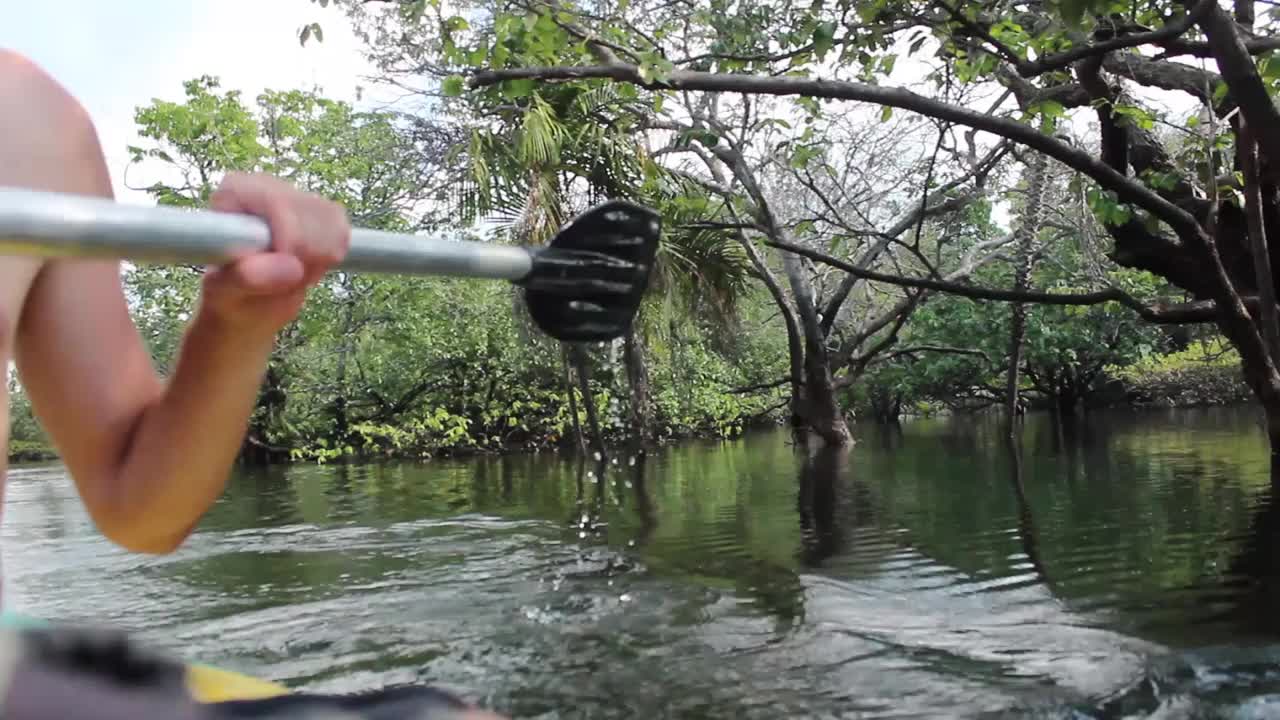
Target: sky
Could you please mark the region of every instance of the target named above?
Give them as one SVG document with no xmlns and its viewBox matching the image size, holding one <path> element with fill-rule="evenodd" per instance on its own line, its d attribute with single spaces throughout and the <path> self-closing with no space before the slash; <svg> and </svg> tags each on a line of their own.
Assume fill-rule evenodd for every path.
<svg viewBox="0 0 1280 720">
<path fill-rule="evenodd" d="M 322 8 L 311 0 L 59 0 L 52 2 L 0 0 L 6 6 L 0 28 L 0 45 L 27 54 L 71 90 L 95 120 L 118 200 L 138 204 L 154 204 L 145 193 L 126 187 L 127 148 L 136 138 L 133 117 L 136 108 L 158 98 L 181 101 L 183 82 L 203 74 L 218 76 L 226 89 L 237 89 L 249 100 L 264 89 L 321 88 L 327 96 L 367 105 L 375 102 L 394 104 L 395 96 L 369 79 L 373 72 L 344 14 L 332 7 Z M 297 36 L 300 27 L 315 20 L 322 23 L 325 41 L 300 46 Z M 127 181 L 136 187 L 160 179 L 151 166 L 132 170 Z M 908 86 L 920 76 L 900 62 L 894 79 Z M 364 102 L 357 102 L 357 87 L 364 87 Z M 861 107 L 862 112 L 879 113 L 875 107 Z"/>
<path fill-rule="evenodd" d="M 24 53 L 61 82 L 86 108 L 96 124 L 118 201 L 153 205 L 145 193 L 126 188 L 127 146 L 137 141 L 133 119 L 135 109 L 156 99 L 182 100 L 182 82 L 205 74 L 218 76 L 226 89 L 239 89 L 248 100 L 264 89 L 322 88 L 328 97 L 356 101 L 357 86 L 370 87 L 371 66 L 363 58 L 360 41 L 352 35 L 347 17 L 332 8 L 323 9 L 309 0 L 58 0 L 54 2 L 25 2 L 6 0 L 0 30 L 0 46 Z M 324 42 L 300 46 L 297 33 L 303 25 L 318 20 L 324 29 Z M 136 169 L 129 174 L 129 183 L 136 186 L 150 180 Z"/>
</svg>

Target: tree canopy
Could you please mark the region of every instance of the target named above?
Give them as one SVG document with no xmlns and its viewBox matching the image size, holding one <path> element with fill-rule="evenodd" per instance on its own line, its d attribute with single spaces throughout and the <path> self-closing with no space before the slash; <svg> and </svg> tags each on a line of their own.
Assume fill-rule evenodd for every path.
<svg viewBox="0 0 1280 720">
<path fill-rule="evenodd" d="M 1249 383 L 1265 406 L 1280 411 L 1274 279 L 1265 240 L 1267 222 L 1280 210 L 1267 158 L 1280 156 L 1280 113 L 1271 99 L 1280 78 L 1273 7 L 1238 1 L 1228 10 L 1212 0 L 1016 2 L 935 0 L 814 3 L 802 5 L 754 0 L 630 0 L 579 4 L 550 0 L 480 3 L 414 0 L 406 2 L 338 2 L 367 42 L 368 51 L 386 77 L 417 88 L 444 112 L 479 127 L 507 122 L 507 138 L 545 151 L 533 165 L 556 166 L 562 141 L 585 141 L 609 158 L 605 136 L 620 128 L 644 157 L 637 178 L 680 178 L 683 193 L 700 207 L 700 223 L 733 230 L 782 315 L 789 338 L 793 422 L 839 445 L 848 439 L 836 391 L 872 347 L 888 347 L 929 292 L 951 292 L 1013 303 L 1016 316 L 1023 301 L 1077 305 L 1119 302 L 1158 323 L 1214 322 L 1240 351 Z M 1066 177 L 1064 196 L 1088 211 L 1071 219 L 1074 230 L 1110 237 L 1110 263 L 1160 280 L 1129 285 L 1151 293 L 1136 296 L 1102 273 L 1074 293 L 1026 293 L 1024 288 L 972 290 L 971 276 L 1016 240 L 1044 230 L 1038 208 L 1023 208 L 1011 234 L 987 232 L 965 245 L 961 209 L 982 202 L 1015 214 L 1031 168 L 1047 160 Z M 861 280 L 910 288 L 895 295 L 877 289 L 861 294 L 854 321 L 847 303 Z M 586 116 L 563 112 L 565 96 L 604 97 Z M 832 284 L 809 260 L 851 273 Z M 623 182 L 614 191 L 646 195 Z M 483 163 L 496 156 L 473 147 Z"/>
<path fill-rule="evenodd" d="M 334 274 L 279 342 L 250 436 L 261 450 L 309 454 L 580 444 L 580 433 L 653 438 L 737 432 L 755 423 L 782 421 L 833 446 L 845 444 L 857 410 L 891 420 L 902 412 L 1024 406 L 1023 397 L 1070 412 L 1080 403 L 1148 396 L 1127 369 L 1193 361 L 1217 372 L 1233 361 L 1280 433 L 1280 331 L 1268 237 L 1280 215 L 1272 158 L 1280 156 L 1276 8 L 1263 3 L 1166 0 L 1028 2 L 916 0 L 795 4 L 764 0 L 512 0 L 314 0 L 318 17 L 300 26 L 298 42 L 322 41 L 325 22 L 350 22 L 383 81 L 420 99 L 414 112 L 362 111 L 314 92 L 280 89 L 248 102 L 209 77 L 188 81 L 182 101 L 157 101 L 137 112 L 142 142 L 132 151 L 158 202 L 199 207 L 222 172 L 236 168 L 274 172 L 346 204 L 358 224 L 404 230 L 485 228 L 489 241 L 538 244 L 579 211 L 607 197 L 625 197 L 657 208 L 666 228 L 653 283 L 631 336 L 599 348 L 560 347 L 536 337 L 510 289 L 479 283 Z M 170 356 L 196 288 L 195 268 L 134 268 L 128 278 L 137 316 L 161 364 Z"/>
</svg>

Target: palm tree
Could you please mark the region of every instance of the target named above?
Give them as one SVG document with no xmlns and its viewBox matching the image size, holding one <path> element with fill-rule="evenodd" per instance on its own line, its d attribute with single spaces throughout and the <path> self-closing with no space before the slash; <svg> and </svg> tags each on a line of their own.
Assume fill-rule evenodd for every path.
<svg viewBox="0 0 1280 720">
<path fill-rule="evenodd" d="M 521 105 L 486 108 L 477 99 L 476 113 L 487 120 L 474 130 L 467 152 L 471 174 L 456 198 L 465 220 L 481 220 L 491 224 L 510 242 L 543 244 L 573 215 L 606 198 L 628 198 L 657 208 L 664 219 L 664 238 L 657 255 L 651 283 L 632 331 L 622 342 L 630 394 L 630 420 L 638 445 L 650 441 L 654 434 L 645 352 L 649 339 L 664 335 L 674 350 L 680 346 L 680 321 L 701 316 L 724 338 L 735 321 L 736 302 L 748 288 L 751 264 L 734 236 L 725 230 L 698 224 L 710 203 L 690 202 L 691 198 L 705 198 L 705 190 L 662 168 L 637 140 L 650 113 L 647 107 L 625 97 L 618 85 L 602 83 L 587 87 L 566 85 L 541 87 Z M 586 355 L 576 350 L 565 355 L 573 361 L 589 423 L 597 425 L 594 403 L 588 392 Z M 597 449 L 602 450 L 598 429 L 593 427 Z"/>
</svg>

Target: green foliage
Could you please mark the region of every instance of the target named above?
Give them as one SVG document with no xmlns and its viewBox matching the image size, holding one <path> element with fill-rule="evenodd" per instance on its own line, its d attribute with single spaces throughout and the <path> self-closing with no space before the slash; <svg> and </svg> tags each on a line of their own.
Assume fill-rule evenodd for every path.
<svg viewBox="0 0 1280 720">
<path fill-rule="evenodd" d="M 991 0 L 940 5 L 916 0 L 873 0 L 846 5 L 710 1 L 680 4 L 635 0 L 585 10 L 575 5 L 498 6 L 473 2 L 312 0 L 345 8 L 382 72 L 425 89 L 431 118 L 358 110 L 307 91 L 265 92 L 251 103 L 207 76 L 187 82 L 182 102 L 156 101 L 136 113 L 143 144 L 129 149 L 135 161 L 166 175 L 147 189 L 162 204 L 202 208 L 224 172 L 272 172 L 343 203 L 360 225 L 405 231 L 486 221 L 496 242 L 541 243 L 585 206 L 614 196 L 653 205 L 664 218 L 665 238 L 635 332 L 651 382 L 655 429 L 663 437 L 736 434 L 751 421 L 777 417 L 788 389 L 731 394 L 727 388 L 770 383 L 788 372 L 788 345 L 773 300 L 755 280 L 765 267 L 780 275 L 776 254 L 756 263 L 743 246 L 774 216 L 796 242 L 854 259 L 881 239 L 874 234 L 930 189 L 966 171 L 982 149 L 952 129 L 927 163 L 904 148 L 918 118 L 885 105 L 869 107 L 866 126 L 852 121 L 856 105 L 802 96 L 790 100 L 690 93 L 571 76 L 552 83 L 522 77 L 470 88 L 470 70 L 633 63 L 644 81 L 661 81 L 676 68 L 769 77 L 842 77 L 884 84 L 909 60 L 927 65 L 927 81 L 912 89 L 950 104 L 987 107 L 977 90 L 1016 64 L 1067 50 L 1118 20 L 1155 28 L 1184 14 L 1178 3 L 1059 0 L 1017 12 Z M 280 338 L 251 429 L 258 441 L 318 461 L 361 453 L 392 455 L 543 447 L 565 441 L 571 427 L 558 346 L 537 338 L 511 289 L 495 284 L 336 274 L 314 291 L 303 314 Z M 921 304 L 849 393 L 860 401 L 924 410 L 991 402 L 1006 359 L 1010 305 L 936 295 Z M 1024 384 L 1043 396 L 1092 393 L 1113 369 L 1147 361 L 1168 349 L 1165 335 L 1115 304 L 1031 307 L 1027 317 Z M 1143 298 L 1172 294 L 1162 282 L 1104 261 L 1095 242 L 1076 238 L 1148 218 L 1107 188 L 1074 176 L 1061 191 L 1067 231 L 1047 235 L 1032 285 L 1041 291 L 1084 292 L 1112 282 Z M 994 168 L 985 188 L 959 212 L 925 222 L 878 258 L 876 267 L 907 275 L 948 272 L 1001 233 L 991 218 L 1001 188 L 1016 214 L 1020 200 L 1003 167 Z M 159 366 L 167 368 L 199 293 L 198 268 L 132 268 L 125 279 L 138 322 Z M 592 349 L 592 399 L 608 436 L 625 435 L 630 394 L 617 346 Z M 1147 185 L 1167 192 L 1232 147 L 1229 129 L 1212 139 L 1171 142 L 1171 164 L 1141 173 Z M 842 345 L 860 321 L 893 307 L 902 297 L 879 286 L 851 295 L 827 344 L 833 356 L 853 355 L 888 337 L 889 325 L 854 349 Z M 1066 124 L 1065 96 L 1050 94 L 1011 111 L 1007 105 L 991 112 L 1055 134 Z M 1159 135 L 1172 119 L 1123 96 L 1111 108 L 1121 125 Z M 724 159 L 740 152 L 774 206 L 764 209 Z M 982 285 L 1009 287 L 1011 269 L 997 256 L 971 276 Z M 828 301 L 840 278 L 807 268 L 821 302 Z M 1264 54 L 1259 69 L 1266 82 L 1280 82 L 1280 63 Z M 1035 79 L 1045 88 L 1076 81 L 1066 68 Z M 323 40 L 320 23 L 302 26 L 298 41 Z"/>
<path fill-rule="evenodd" d="M 34 415 L 30 399 L 11 373 L 7 380 L 8 392 L 8 411 L 9 433 L 8 460 L 17 462 L 38 461 L 55 459 L 57 454 Z"/>
<path fill-rule="evenodd" d="M 1227 404 L 1248 402 L 1252 393 L 1241 375 L 1239 354 L 1220 337 L 1194 342 L 1184 350 L 1162 355 L 1153 355 L 1126 366 L 1108 369 L 1124 385 L 1131 402 L 1143 405 L 1172 406 L 1193 406 Z"/>
<path fill-rule="evenodd" d="M 287 450 L 290 458 L 323 461 L 354 455 L 406 456 L 546 447 L 567 442 L 573 430 L 557 346 L 530 332 L 506 284 L 451 279 L 334 273 L 312 292 L 300 317 L 281 334 L 249 431 L 256 442 Z M 460 131 L 386 113 L 359 112 L 347 104 L 302 91 L 265 91 L 251 109 L 236 92 L 222 91 L 216 79 L 207 77 L 187 83 L 184 103 L 157 101 L 137 112 L 141 136 L 152 142 L 132 149 L 135 159 L 178 179 L 151 184 L 149 190 L 161 204 L 201 207 L 226 171 L 269 172 L 342 203 L 359 226 L 403 231 L 456 223 L 456 207 L 482 197 L 474 190 L 454 192 Z M 556 191 L 557 175 L 618 178 L 599 182 L 645 182 L 644 173 L 627 164 L 637 149 L 619 146 L 614 168 L 587 165 L 589 140 L 560 121 L 564 112 L 583 112 L 618 100 L 611 93 L 598 92 L 562 98 L 529 98 L 529 110 L 513 120 L 514 142 L 503 133 L 472 133 L 472 143 L 499 145 L 515 153 L 505 165 L 496 153 L 484 159 L 501 191 L 483 194 L 490 207 L 516 192 Z M 740 382 L 749 363 L 734 365 L 704 343 L 684 344 L 673 354 L 659 323 L 648 322 L 654 338 L 646 355 L 655 379 L 676 373 L 703 386 L 695 393 L 658 393 L 655 418 L 664 436 L 734 435 L 764 401 L 724 396 L 715 389 Z M 168 368 L 198 298 L 200 271 L 194 267 L 132 267 L 125 278 L 134 315 L 159 367 Z M 693 232 L 685 244 L 669 247 L 659 274 L 680 298 L 729 311 L 735 293 L 746 289 L 742 278 L 714 276 L 717 267 L 744 268 L 746 262 L 710 233 Z M 593 397 L 609 437 L 625 437 L 628 390 L 618 357 L 593 360 Z M 528 238 L 556 230 L 564 214 L 552 201 Z M 648 304 L 654 321 L 671 318 L 672 307 L 659 295 Z M 549 167 L 528 186 L 520 186 L 520 166 Z M 686 201 L 670 190 L 668 202 Z"/>
<path fill-rule="evenodd" d="M 954 297 L 935 297 L 914 314 L 898 345 L 905 349 L 913 347 L 952 348 L 971 351 L 964 353 L 935 350 L 914 352 L 879 365 L 867 377 L 868 390 L 857 399 L 865 406 L 891 398 L 907 407 L 918 402 L 954 407 L 974 407 L 1001 401 L 1006 370 L 1011 304 L 980 302 Z M 1159 329 L 1142 321 L 1132 310 L 1114 302 L 1095 305 L 1030 305 L 1027 309 L 1021 382 L 1023 389 L 1047 399 L 1084 399 L 1103 388 L 1110 369 L 1159 355 L 1167 343 Z M 1032 281 L 1037 290 L 1066 294 L 1090 292 L 1093 288 L 1067 282 L 1078 271 L 1066 246 L 1058 246 L 1054 264 L 1041 264 Z M 1119 270 L 1111 272 L 1109 281 L 1135 294 L 1152 295 L 1161 287 L 1150 274 Z M 990 269 L 979 274 L 983 285 L 1006 286 L 1011 282 L 1008 269 Z"/>
</svg>

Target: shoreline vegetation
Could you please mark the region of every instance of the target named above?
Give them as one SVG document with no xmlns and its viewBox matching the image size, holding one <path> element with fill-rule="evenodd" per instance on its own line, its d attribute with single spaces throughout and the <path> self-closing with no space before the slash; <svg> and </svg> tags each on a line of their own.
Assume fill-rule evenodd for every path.
<svg viewBox="0 0 1280 720">
<path fill-rule="evenodd" d="M 1257 404 L 1280 438 L 1280 333 L 1269 260 L 1257 260 L 1245 239 L 1269 228 L 1279 191 L 1256 169 L 1257 139 L 1215 121 L 1210 107 L 1156 108 L 1132 97 L 1118 105 L 1097 72 L 1122 73 L 1137 57 L 1129 44 L 1098 43 L 1085 77 L 1040 89 L 1032 80 L 1082 59 L 1047 68 L 1018 57 L 1077 42 L 1075 23 L 1043 8 L 999 30 L 996 55 L 971 44 L 996 39 L 984 28 L 885 6 L 849 28 L 818 6 L 772 17 L 710 12 L 703 6 L 618 6 L 604 19 L 569 6 L 498 12 L 479 27 L 460 15 L 423 20 L 429 4 L 323 0 L 332 20 L 352 23 L 387 87 L 417 88 L 430 105 L 398 111 L 334 99 L 319 89 L 268 89 L 250 98 L 204 74 L 137 108 L 129 174 L 161 206 L 200 210 L 227 171 L 270 173 L 342 204 L 357 227 L 410 234 L 436 232 L 494 243 L 540 247 L 585 209 L 611 198 L 650 206 L 662 219 L 663 235 L 639 312 L 625 338 L 587 346 L 558 343 L 536 329 L 519 290 L 508 283 L 334 272 L 312 290 L 300 316 L 277 337 L 239 456 L 246 465 L 561 450 L 589 455 L 614 447 L 740 436 L 749 428 L 779 425 L 838 449 L 852 442 L 850 426 L 946 413 L 1086 412 L 1091 408 Z M 123 280 L 134 318 L 159 372 L 168 373 L 200 291 L 200 267 L 125 265 Z M 11 459 L 46 459 L 52 454 L 19 383 L 10 377 Z M 1192 87 L 1191 98 L 1246 99 L 1249 126 L 1272 128 L 1257 76 Z M 919 33 L 906 55 L 933 68 L 936 85 L 905 93 L 891 77 L 906 28 Z M 864 80 L 817 82 L 805 77 L 829 61 Z M 1158 3 L 1133 20 L 1154 26 L 1171 22 Z M 968 107 L 981 89 L 997 91 L 985 113 Z M 1265 77 L 1280 89 L 1280 63 L 1269 63 Z M 468 77 L 435 72 L 443 67 L 479 69 Z M 297 38 L 303 44 L 320 34 L 314 23 Z M 663 43 L 687 44 L 668 57 Z"/>
<path fill-rule="evenodd" d="M 1124 367 L 1108 367 L 1101 377 L 1080 399 L 1075 412 L 1121 407 L 1140 409 L 1246 405 L 1253 401 L 1239 369 L 1239 358 L 1219 341 L 1198 342 L 1181 351 L 1152 356 Z M 253 452 L 251 442 L 242 459 L 251 462 L 313 462 L 382 459 L 416 459 L 546 451 L 574 451 L 574 445 L 563 432 L 552 431 L 541 437 L 528 437 L 525 441 L 481 445 L 465 433 L 453 433 L 451 441 L 435 437 L 429 446 L 412 440 L 414 430 L 424 419 L 409 416 L 405 427 L 361 428 L 363 444 L 349 443 L 338 448 L 323 440 L 312 447 L 281 448 L 266 460 Z M 785 425 L 788 414 L 785 407 L 775 407 L 766 413 L 754 413 L 750 407 L 732 403 L 727 406 L 716 403 L 714 386 L 693 392 L 694 407 L 689 414 L 676 417 L 659 416 L 662 431 L 653 440 L 663 443 L 685 440 L 735 437 L 751 429 Z M 21 388 L 11 388 L 10 412 L 15 430 L 7 448 L 9 463 L 51 462 L 59 457 L 37 425 Z M 904 418 L 950 414 L 999 412 L 998 402 L 981 407 L 964 404 L 954 406 L 930 399 L 919 399 L 903 407 L 897 417 Z M 625 412 L 603 432 L 606 445 L 619 445 L 629 441 Z M 855 396 L 850 404 L 856 410 L 849 422 L 877 423 L 871 403 Z M 1059 411 L 1052 397 L 1029 396 L 1028 410 Z M 587 424 L 586 411 L 579 406 L 580 423 Z M 772 398 L 786 395 L 777 391 L 766 404 L 777 405 Z M 666 424 L 674 420 L 684 423 L 678 429 Z M 607 391 L 596 398 L 610 404 Z M 735 398 L 726 392 L 721 398 Z"/>
</svg>

